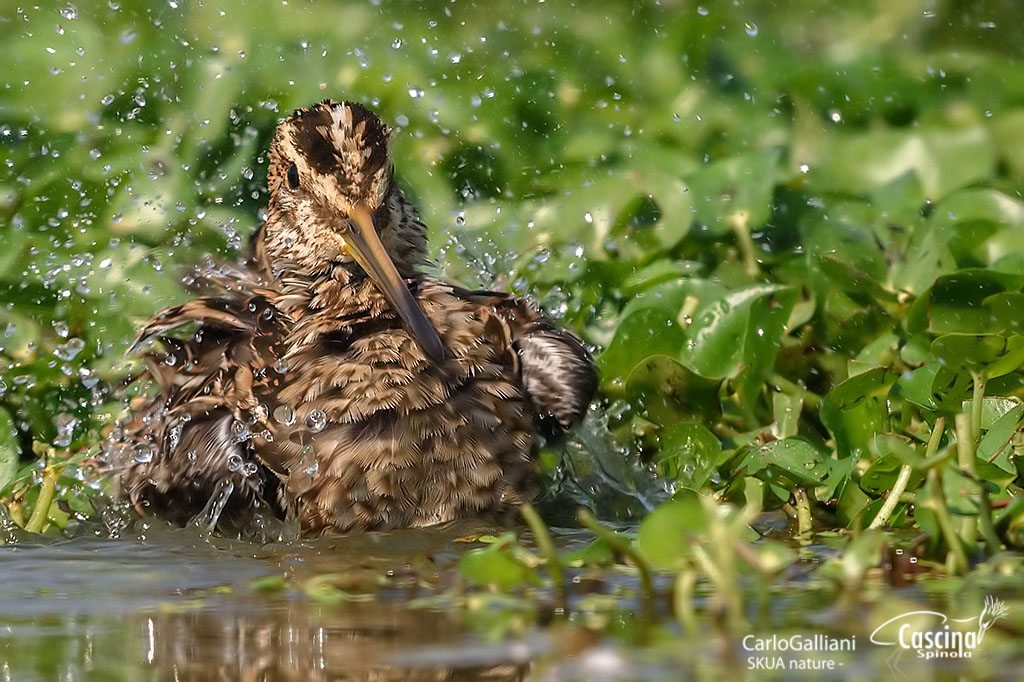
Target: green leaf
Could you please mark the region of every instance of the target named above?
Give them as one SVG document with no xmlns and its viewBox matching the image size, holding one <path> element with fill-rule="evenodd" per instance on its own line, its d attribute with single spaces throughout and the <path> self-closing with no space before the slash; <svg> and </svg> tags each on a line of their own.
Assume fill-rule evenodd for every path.
<svg viewBox="0 0 1024 682">
<path fill-rule="evenodd" d="M 824 151 L 822 162 L 817 167 L 823 189 L 854 194 L 862 194 L 884 186 L 912 171 L 918 176 L 925 194 L 934 200 L 942 198 L 954 190 L 991 175 L 995 162 L 995 147 L 983 125 L 969 127 L 929 128 L 913 132 L 884 128 L 858 134 L 849 133 L 835 137 L 833 143 Z"/>
<path fill-rule="evenodd" d="M 512 557 L 507 550 L 507 543 L 495 543 L 487 547 L 472 550 L 464 554 L 459 560 L 459 571 L 464 578 L 475 584 L 483 586 L 492 586 L 505 590 L 515 588 L 536 579 L 535 572 Z"/>
<path fill-rule="evenodd" d="M 770 370 L 780 343 L 785 324 L 796 300 L 798 292 L 794 288 L 775 285 L 757 285 L 731 292 L 701 311 L 686 332 L 687 339 L 682 356 L 683 363 L 697 373 L 710 378 L 723 378 L 735 376 L 743 369 L 764 372 Z"/>
<path fill-rule="evenodd" d="M 677 282 L 686 277 L 692 277 L 700 271 L 700 264 L 690 261 L 678 261 L 665 258 L 660 259 L 623 279 L 621 283 L 624 295 L 635 296 L 639 293 L 657 285 L 667 282 Z M 681 305 L 681 299 L 679 304 L 674 306 L 677 310 Z"/>
<path fill-rule="evenodd" d="M 855 523 L 856 519 L 862 515 L 867 507 L 873 502 L 872 498 L 865 494 L 856 482 L 847 476 L 837 487 L 837 515 L 840 521 L 848 527 L 852 527 Z M 851 457 L 848 461 L 853 461 Z"/>
<path fill-rule="evenodd" d="M 892 487 L 895 482 L 903 463 L 898 457 L 892 454 L 886 454 L 873 462 L 863 474 L 860 480 L 860 488 L 873 497 L 879 497 L 885 494 Z M 918 471 L 911 474 L 911 481 L 908 485 L 908 490 L 915 490 L 924 478 Z"/>
<path fill-rule="evenodd" d="M 851 482 L 851 473 L 858 461 L 852 456 L 844 459 L 832 460 L 830 464 L 830 472 L 823 483 L 814 490 L 816 498 L 823 501 L 835 500 L 841 494 L 844 486 L 849 483 L 856 488 L 856 484 Z"/>
<path fill-rule="evenodd" d="M 900 340 L 898 335 L 891 331 L 885 331 L 863 348 L 856 356 L 856 361 L 869 367 L 892 365 L 896 357 L 896 353 Z"/>
<path fill-rule="evenodd" d="M 560 555 L 561 562 L 567 566 L 612 566 L 615 562 L 615 552 L 604 539 L 596 539 L 584 548 Z"/>
<path fill-rule="evenodd" d="M 835 438 L 839 457 L 860 456 L 867 453 L 871 441 L 876 433 L 889 430 L 888 394 L 890 389 L 900 376 L 895 370 L 878 367 L 855 375 L 840 383 L 827 394 L 820 409 L 821 420 Z"/>
<path fill-rule="evenodd" d="M 1024 202 L 996 190 L 988 188 L 971 188 L 958 191 L 942 201 L 936 206 L 932 221 L 948 243 L 953 255 L 960 261 L 973 261 L 991 264 L 1007 253 L 1020 252 L 1020 225 L 1024 223 Z"/>
<path fill-rule="evenodd" d="M 691 555 L 690 545 L 701 540 L 708 526 L 706 512 L 697 494 L 687 492 L 661 504 L 646 516 L 640 525 L 637 535 L 637 548 L 655 567 L 668 570 L 674 570 L 683 566 Z"/>
<path fill-rule="evenodd" d="M 677 278 L 662 282 L 639 293 L 627 303 L 622 312 L 622 321 L 640 310 L 654 308 L 673 315 L 678 315 L 685 305 L 691 305 L 693 309 L 691 316 L 726 295 L 728 291 L 721 283 L 695 278 Z"/>
<path fill-rule="evenodd" d="M 1016 475 L 1017 471 L 1009 456 L 1012 449 L 1008 447 L 1013 438 L 1020 429 L 1024 420 L 1024 404 L 1017 404 L 997 419 L 991 425 L 980 442 L 977 451 L 977 456 L 986 462 L 990 462 L 1006 472 Z"/>
<path fill-rule="evenodd" d="M 604 382 L 621 382 L 638 363 L 652 355 L 665 355 L 676 358 L 685 343 L 685 335 L 677 322 L 663 311 L 651 308 L 639 310 L 622 320 L 618 326 L 612 341 L 604 352 L 597 358 L 596 362 Z"/>
<path fill-rule="evenodd" d="M 747 154 L 739 154 L 711 164 L 689 178 L 690 194 L 695 198 L 696 220 L 709 228 L 713 235 L 724 235 L 732 229 L 727 218 L 746 212 L 747 224 L 753 228 L 759 227 L 770 219 L 772 208 L 772 196 L 780 151 L 776 147 L 765 151 Z"/>
<path fill-rule="evenodd" d="M 849 294 L 862 294 L 879 301 L 895 301 L 897 297 L 893 291 L 888 290 L 866 273 L 848 264 L 844 259 L 831 254 L 823 254 L 818 256 L 817 265 L 818 269 L 837 285 L 841 290 Z"/>
<path fill-rule="evenodd" d="M 717 437 L 703 425 L 691 422 L 683 422 L 667 427 L 660 436 L 661 449 L 656 464 L 659 474 L 673 478 L 679 484 L 699 490 L 705 486 L 713 473 L 722 452 L 721 444 Z"/>
<path fill-rule="evenodd" d="M 791 395 L 780 391 L 772 394 L 774 422 L 774 432 L 777 438 L 788 438 L 797 435 L 799 430 L 799 421 L 803 405 L 803 398 L 799 393 Z"/>
<path fill-rule="evenodd" d="M 954 370 L 970 374 L 981 374 L 988 378 L 995 378 L 1009 373 L 1017 369 L 1024 361 L 1024 337 L 1016 334 L 1008 338 L 999 335 L 951 333 L 939 337 L 931 344 L 931 350 L 939 360 Z"/>
<path fill-rule="evenodd" d="M 774 476 L 783 476 L 798 485 L 807 487 L 816 486 L 825 480 L 831 470 L 831 463 L 826 454 L 804 439 L 796 437 L 769 442 L 749 451 L 742 461 L 740 466 L 747 466 L 747 475 L 754 475 L 767 470 Z"/>
<path fill-rule="evenodd" d="M 896 391 L 902 398 L 927 410 L 937 410 L 949 413 L 961 411 L 963 398 L 972 392 L 972 382 L 969 376 L 957 373 L 937 362 L 931 362 L 902 375 L 896 385 Z"/>
<path fill-rule="evenodd" d="M 1003 321 L 1002 302 L 992 298 L 990 305 L 985 302 L 1000 293 L 1019 291 L 1024 284 L 1024 276 L 999 272 L 989 269 L 963 269 L 952 274 L 939 277 L 929 289 L 915 300 L 907 312 L 907 330 L 914 333 L 926 330 L 936 334 L 951 333 L 971 333 L 984 334 L 993 332 Z"/>
<path fill-rule="evenodd" d="M 692 372 L 672 358 L 662 355 L 652 355 L 643 360 L 630 372 L 625 385 L 625 398 L 635 409 L 640 408 L 645 418 L 658 424 L 672 424 L 685 420 L 702 419 L 713 421 L 720 415 L 718 400 L 718 382 L 704 378 Z"/>
</svg>

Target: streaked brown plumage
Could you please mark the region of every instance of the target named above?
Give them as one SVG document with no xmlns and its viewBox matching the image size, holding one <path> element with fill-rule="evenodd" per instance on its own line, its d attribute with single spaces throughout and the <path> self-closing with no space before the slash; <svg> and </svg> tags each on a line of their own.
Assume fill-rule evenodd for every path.
<svg viewBox="0 0 1024 682">
<path fill-rule="evenodd" d="M 593 395 L 597 378 L 587 352 L 576 337 L 557 328 L 525 301 L 502 293 L 468 291 L 417 272 L 426 257 L 425 227 L 394 182 L 387 126 L 359 104 L 325 101 L 289 116 L 278 128 L 269 150 L 269 216 L 254 236 L 246 264 L 196 273 L 191 286 L 204 296 L 158 314 L 141 333 L 137 344 L 159 337 L 165 351 L 147 354 L 148 374 L 160 389 L 158 395 L 138 404 L 112 437 L 123 492 L 139 511 L 183 523 L 201 510 L 217 489 L 231 488 L 219 526 L 232 532 L 245 525 L 256 507 L 264 503 L 280 515 L 297 515 L 307 532 L 431 525 L 463 517 L 504 514 L 532 494 L 533 463 L 540 431 L 557 434 L 579 421 Z M 180 328 L 191 323 L 196 331 L 188 336 Z"/>
</svg>

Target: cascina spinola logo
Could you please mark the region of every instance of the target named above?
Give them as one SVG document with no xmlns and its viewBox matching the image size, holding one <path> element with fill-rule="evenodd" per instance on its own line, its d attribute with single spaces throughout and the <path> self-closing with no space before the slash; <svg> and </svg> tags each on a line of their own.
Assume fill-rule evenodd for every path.
<svg viewBox="0 0 1024 682">
<path fill-rule="evenodd" d="M 895 670 L 895 663 L 904 651 L 915 651 L 917 657 L 924 659 L 954 659 L 971 658 L 987 632 L 998 619 L 1006 617 L 1008 609 L 1001 600 L 988 596 L 979 615 L 963 619 L 953 619 L 940 612 L 923 610 L 905 613 L 890 619 L 874 630 L 869 641 L 877 645 L 898 647 L 889 665 Z M 976 620 L 976 627 L 968 626 Z"/>
</svg>

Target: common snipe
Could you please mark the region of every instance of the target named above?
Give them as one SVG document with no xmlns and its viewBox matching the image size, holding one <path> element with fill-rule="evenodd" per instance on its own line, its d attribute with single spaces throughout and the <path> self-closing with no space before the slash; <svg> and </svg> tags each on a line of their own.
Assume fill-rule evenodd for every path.
<svg viewBox="0 0 1024 682">
<path fill-rule="evenodd" d="M 270 197 L 267 218 L 254 235 L 245 263 L 195 273 L 191 287 L 203 296 L 159 313 L 140 333 L 137 344 L 159 337 L 163 349 L 146 355 L 147 373 L 160 392 L 136 403 L 111 436 L 122 490 L 138 511 L 183 524 L 201 510 L 216 492 L 228 496 L 219 527 L 238 530 L 263 503 L 280 516 L 298 516 L 305 532 L 423 526 L 469 516 L 501 516 L 532 495 L 533 460 L 541 433 L 557 435 L 580 420 L 593 396 L 597 376 L 587 352 L 576 336 L 558 328 L 524 300 L 502 293 L 467 290 L 417 272 L 426 259 L 425 226 L 393 180 L 389 127 L 360 104 L 328 101 L 297 111 L 278 126 L 270 147 L 268 181 Z"/>
</svg>

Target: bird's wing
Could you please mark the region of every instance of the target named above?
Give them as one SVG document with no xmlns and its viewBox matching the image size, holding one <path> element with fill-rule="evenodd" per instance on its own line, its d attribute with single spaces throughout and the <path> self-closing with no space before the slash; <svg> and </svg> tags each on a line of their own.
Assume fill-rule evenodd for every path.
<svg viewBox="0 0 1024 682">
<path fill-rule="evenodd" d="M 526 300 L 505 293 L 485 291 L 460 291 L 456 289 L 457 294 L 488 307 L 505 324 L 510 342 L 516 352 L 522 384 L 541 421 L 556 433 L 570 428 L 581 421 L 595 393 L 598 380 L 597 373 L 589 353 L 580 339 L 569 331 L 558 327 Z"/>
<path fill-rule="evenodd" d="M 243 465 L 259 462 L 255 446 L 266 430 L 267 413 L 274 408 L 264 397 L 273 394 L 272 382 L 276 380 L 275 362 L 284 354 L 277 349 L 292 321 L 277 308 L 273 293 L 260 289 L 244 268 L 237 268 L 204 278 L 202 286 L 210 295 L 168 309 L 155 316 L 139 335 L 134 347 L 158 337 L 160 348 L 143 354 L 149 373 L 160 391 L 120 426 L 121 442 L 129 447 L 121 475 L 121 487 L 133 503 L 181 524 L 199 512 L 218 490 L 229 483 L 236 492 L 229 503 L 241 521 L 265 486 L 274 484 L 273 477 L 261 467 L 251 471 Z M 131 455 L 133 448 L 142 448 L 148 455 L 136 461 Z M 194 333 L 183 331 L 194 326 Z"/>
</svg>

